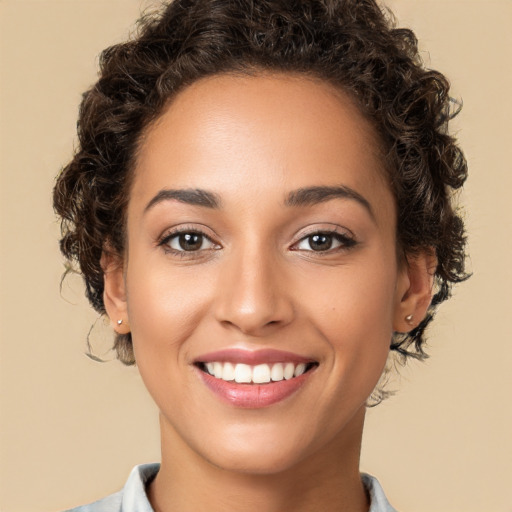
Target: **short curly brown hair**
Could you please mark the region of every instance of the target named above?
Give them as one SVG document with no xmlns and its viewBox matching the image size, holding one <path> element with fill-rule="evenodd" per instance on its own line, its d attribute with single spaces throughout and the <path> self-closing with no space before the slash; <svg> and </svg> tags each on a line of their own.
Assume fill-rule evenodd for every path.
<svg viewBox="0 0 512 512">
<path fill-rule="evenodd" d="M 136 153 L 142 133 L 162 112 L 169 98 L 196 80 L 213 74 L 269 71 L 309 75 L 327 81 L 349 93 L 380 135 L 385 151 L 390 184 L 396 199 L 398 215 L 397 232 L 398 247 L 406 257 L 420 250 L 435 250 L 438 262 L 435 272 L 436 293 L 426 318 L 409 333 L 394 333 L 390 348 L 405 357 L 425 358 L 424 332 L 438 304 L 449 297 L 452 284 L 465 279 L 464 258 L 465 239 L 463 222 L 453 205 L 453 192 L 462 186 L 468 174 L 463 154 L 447 131 L 453 103 L 449 95 L 449 83 L 442 74 L 424 67 L 419 56 L 415 34 L 410 30 L 396 27 L 391 14 L 381 9 L 374 0 L 175 0 L 157 14 L 144 17 L 140 22 L 138 35 L 130 41 L 107 48 L 101 55 L 99 81 L 83 95 L 78 122 L 79 143 L 75 156 L 59 175 L 54 191 L 54 208 L 62 220 L 61 251 L 69 261 L 77 263 L 85 282 L 87 298 L 98 312 L 105 313 L 103 271 L 99 261 L 106 244 L 122 256 L 125 245 L 125 215 Z M 114 346 L 119 359 L 128 364 L 134 363 L 130 334 L 117 336 Z"/>
</svg>

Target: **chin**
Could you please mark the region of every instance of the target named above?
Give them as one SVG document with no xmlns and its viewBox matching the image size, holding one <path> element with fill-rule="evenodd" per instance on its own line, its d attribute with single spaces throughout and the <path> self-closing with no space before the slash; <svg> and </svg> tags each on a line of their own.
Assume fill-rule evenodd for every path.
<svg viewBox="0 0 512 512">
<path fill-rule="evenodd" d="M 298 462 L 298 452 L 288 453 L 281 450 L 263 450 L 256 448 L 241 451 L 235 451 L 213 454 L 207 459 L 210 463 L 219 468 L 226 471 L 248 475 L 272 475 L 283 472 L 295 466 Z"/>
<path fill-rule="evenodd" d="M 236 425 L 224 429 L 215 436 L 213 432 L 209 446 L 203 445 L 198 450 L 198 454 L 215 466 L 224 470 L 246 474 L 263 475 L 269 475 L 283 472 L 295 466 L 311 452 L 310 443 L 298 431 L 294 433 L 291 429 L 274 428 L 267 425 L 257 427 L 253 425 Z"/>
</svg>

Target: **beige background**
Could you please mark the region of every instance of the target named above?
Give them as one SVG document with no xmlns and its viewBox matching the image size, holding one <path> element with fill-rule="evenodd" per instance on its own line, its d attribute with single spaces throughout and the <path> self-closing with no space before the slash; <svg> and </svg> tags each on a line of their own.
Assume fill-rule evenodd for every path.
<svg viewBox="0 0 512 512">
<path fill-rule="evenodd" d="M 55 173 L 71 155 L 79 95 L 95 78 L 96 55 L 106 46 L 123 39 L 141 9 L 152 4 L 138 0 L 0 0 L 1 37 L 0 312 L 1 353 L 0 504 L 1 512 L 56 511 L 95 499 L 121 487 L 132 465 L 159 459 L 157 414 L 134 369 L 126 369 L 117 362 L 98 364 L 84 356 L 86 333 L 96 317 L 84 302 L 78 278 L 68 279 L 59 295 L 62 261 L 57 248 L 58 228 L 51 209 L 50 195 Z M 473 278 L 457 290 L 454 299 L 443 307 L 431 332 L 431 359 L 425 364 L 415 364 L 404 370 L 399 395 L 369 412 L 361 468 L 378 476 L 395 507 L 403 511 L 512 512 L 512 332 L 510 324 L 512 287 L 511 130 L 512 1 L 394 0 L 388 2 L 402 23 L 415 28 L 431 66 L 447 73 L 452 81 L 454 94 L 464 99 L 464 111 L 454 125 L 470 162 L 471 178 L 461 199 L 466 206 Z M 101 354 L 109 335 L 98 321 L 92 339 Z"/>
</svg>

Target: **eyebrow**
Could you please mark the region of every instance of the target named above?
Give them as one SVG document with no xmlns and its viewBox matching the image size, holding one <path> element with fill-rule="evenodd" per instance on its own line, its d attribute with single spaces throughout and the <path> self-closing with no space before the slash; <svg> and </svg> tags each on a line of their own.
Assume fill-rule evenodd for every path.
<svg viewBox="0 0 512 512">
<path fill-rule="evenodd" d="M 156 205 L 162 202 L 172 200 L 178 201 L 186 204 L 205 207 L 213 209 L 219 209 L 221 202 L 219 197 L 217 194 L 201 189 L 162 189 L 151 199 L 144 209 L 144 213 Z"/>
<path fill-rule="evenodd" d="M 292 207 L 310 206 L 332 200 L 338 198 L 354 200 L 363 206 L 369 213 L 371 217 L 375 220 L 374 212 L 369 201 L 356 191 L 349 187 L 340 185 L 341 186 L 317 186 L 302 188 L 296 190 L 289 193 L 285 201 L 285 205 Z"/>
<path fill-rule="evenodd" d="M 338 186 L 316 186 L 301 188 L 290 192 L 285 199 L 285 206 L 290 207 L 294 207 L 311 206 L 339 198 L 352 200 L 356 201 L 365 208 L 373 219 L 375 218 L 372 208 L 368 200 L 363 197 L 360 193 L 347 186 L 340 185 Z M 162 189 L 151 199 L 144 209 L 144 213 L 156 205 L 162 202 L 172 200 L 195 206 L 200 206 L 213 209 L 219 209 L 221 205 L 221 199 L 217 194 L 203 189 Z"/>
</svg>

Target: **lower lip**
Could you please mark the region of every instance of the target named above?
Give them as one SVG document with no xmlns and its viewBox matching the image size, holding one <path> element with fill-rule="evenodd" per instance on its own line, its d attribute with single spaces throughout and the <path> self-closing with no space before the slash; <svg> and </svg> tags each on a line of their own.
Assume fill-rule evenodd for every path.
<svg viewBox="0 0 512 512">
<path fill-rule="evenodd" d="M 269 406 L 282 401 L 298 391 L 309 377 L 313 370 L 310 370 L 300 376 L 291 379 L 261 384 L 242 384 L 231 381 L 226 381 L 218 379 L 199 369 L 197 369 L 203 381 L 212 392 L 223 401 L 240 408 L 261 408 Z"/>
</svg>

